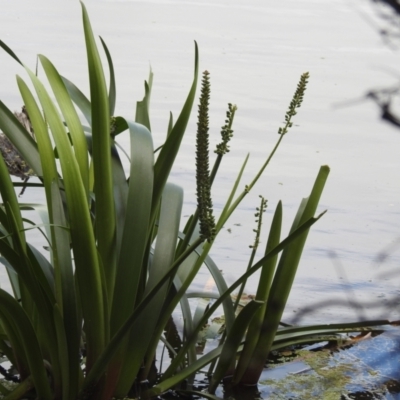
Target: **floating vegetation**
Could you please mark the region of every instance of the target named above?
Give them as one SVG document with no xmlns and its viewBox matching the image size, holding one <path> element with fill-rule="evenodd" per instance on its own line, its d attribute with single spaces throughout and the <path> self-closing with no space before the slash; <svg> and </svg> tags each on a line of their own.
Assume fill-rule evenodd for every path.
<svg viewBox="0 0 400 400">
<path fill-rule="evenodd" d="M 297 352 L 297 358 L 293 361 L 285 364 L 270 368 L 271 374 L 266 371 L 260 384 L 267 386 L 269 399 L 291 399 L 320 398 L 325 400 L 370 398 L 375 399 L 386 399 L 387 393 L 399 393 L 395 389 L 399 387 L 399 373 L 398 369 L 399 355 L 397 351 L 400 340 L 400 333 L 398 329 L 394 329 L 372 338 L 371 335 L 365 335 L 365 339 L 355 341 L 353 346 L 340 347 L 334 351 L 326 348 L 316 351 L 312 351 L 304 349 Z"/>
</svg>

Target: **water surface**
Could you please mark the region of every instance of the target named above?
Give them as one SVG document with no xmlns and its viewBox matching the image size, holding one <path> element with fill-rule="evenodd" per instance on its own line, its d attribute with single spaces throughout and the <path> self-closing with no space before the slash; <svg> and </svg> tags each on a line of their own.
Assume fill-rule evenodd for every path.
<svg viewBox="0 0 400 400">
<path fill-rule="evenodd" d="M 193 73 L 194 39 L 200 47 L 200 70 L 210 70 L 212 87 L 210 124 L 212 147 L 217 144 L 228 101 L 237 104 L 238 110 L 234 125 L 235 135 L 213 190 L 216 213 L 221 209 L 246 154 L 251 153 L 242 187 L 251 180 L 277 139 L 277 133 L 301 73 L 309 70 L 311 77 L 304 104 L 295 119 L 295 123 L 267 171 L 228 223 L 215 244 L 213 254 L 228 281 L 233 282 L 246 268 L 255 225 L 253 217 L 260 193 L 268 199 L 263 238 L 264 246 L 272 212 L 280 198 L 284 204 L 285 233 L 289 228 L 301 198 L 307 196 L 320 166 L 326 163 L 332 168 L 319 210 L 329 212 L 312 228 L 285 315 L 290 320 L 306 309 L 301 321 L 336 321 L 363 318 L 399 318 L 397 302 L 400 292 L 398 273 L 399 259 L 400 194 L 399 165 L 400 132 L 379 120 L 378 110 L 372 103 L 364 102 L 353 104 L 351 100 L 363 97 L 368 89 L 395 84 L 398 78 L 394 72 L 399 64 L 399 55 L 384 45 L 378 35 L 359 13 L 369 13 L 369 2 L 294 0 L 272 1 L 268 0 L 168 1 L 109 1 L 87 0 L 87 5 L 94 31 L 105 39 L 114 58 L 118 89 L 117 114 L 134 117 L 135 103 L 143 97 L 143 80 L 147 78 L 150 64 L 155 74 L 151 110 L 155 147 L 164 141 L 170 110 L 176 118 L 190 86 Z M 0 37 L 33 69 L 36 53 L 43 53 L 51 59 L 62 73 L 87 93 L 88 89 L 80 6 L 78 2 L 41 0 L 0 0 Z M 194 164 L 195 111 L 171 180 L 185 187 L 184 215 L 190 215 L 195 205 Z M 1 53 L 0 97 L 13 111 L 22 106 L 15 82 L 15 73 L 26 76 L 23 70 L 5 54 Z M 24 197 L 27 202 L 40 200 L 39 194 L 30 188 Z M 256 278 L 249 281 L 248 292 L 255 292 Z M 208 278 L 205 273 L 195 285 L 203 286 Z M 8 286 L 3 272 L 0 285 Z M 384 250 L 387 258 L 378 257 Z"/>
</svg>

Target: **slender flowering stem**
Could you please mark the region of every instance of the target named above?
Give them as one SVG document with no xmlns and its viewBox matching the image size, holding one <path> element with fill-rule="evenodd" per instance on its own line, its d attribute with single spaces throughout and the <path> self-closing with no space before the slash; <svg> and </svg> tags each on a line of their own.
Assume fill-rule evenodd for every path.
<svg viewBox="0 0 400 400">
<path fill-rule="evenodd" d="M 255 215 L 256 219 L 255 221 L 257 224 L 257 228 L 252 230 L 256 233 L 254 244 L 249 246 L 252 250 L 252 252 L 248 264 L 247 271 L 252 267 L 253 263 L 260 241 L 260 237 L 262 226 L 263 218 L 263 214 L 265 213 L 267 206 L 267 201 L 264 197 L 260 195 L 261 202 L 260 203 L 260 207 L 257 207 Z M 247 281 L 244 281 L 239 290 L 234 306 L 235 312 L 239 304 Z"/>
<path fill-rule="evenodd" d="M 220 165 L 223 156 L 230 151 L 228 144 L 233 136 L 233 131 L 232 127 L 234 118 L 237 108 L 237 106 L 230 103 L 228 103 L 228 110 L 226 116 L 225 125 L 221 129 L 221 135 L 222 141 L 216 146 L 216 150 L 214 152 L 218 155 L 215 161 L 210 177 L 210 181 L 211 185 L 212 185 Z"/>
<path fill-rule="evenodd" d="M 285 115 L 285 125 L 277 130 L 280 136 L 278 140 L 270 154 L 257 174 L 249 185 L 245 185 L 245 187 L 243 191 L 234 202 L 231 206 L 227 214 L 226 219 L 230 218 L 229 217 L 243 199 L 250 191 L 256 183 L 268 165 L 278 148 L 284 136 L 292 126 L 292 117 L 297 114 L 296 109 L 300 107 L 302 103 L 307 85 L 309 77 L 309 73 L 305 71 L 301 76 L 295 92 L 293 97 L 290 103 L 288 110 Z"/>
<path fill-rule="evenodd" d="M 291 118 L 297 114 L 296 109 L 300 107 L 304 98 L 304 94 L 306 89 L 309 77 L 309 73 L 305 71 L 301 76 L 294 95 L 285 116 L 285 127 L 279 127 L 278 134 L 282 135 L 286 134 L 288 130 L 292 125 Z"/>
<path fill-rule="evenodd" d="M 212 241 L 215 235 L 215 220 L 213 214 L 211 195 L 211 190 L 209 166 L 209 116 L 208 118 L 210 91 L 209 74 L 207 70 L 203 74 L 202 86 L 198 116 L 198 123 L 196 147 L 196 171 L 197 193 L 200 227 L 200 234 L 202 238 L 210 242 Z"/>
</svg>

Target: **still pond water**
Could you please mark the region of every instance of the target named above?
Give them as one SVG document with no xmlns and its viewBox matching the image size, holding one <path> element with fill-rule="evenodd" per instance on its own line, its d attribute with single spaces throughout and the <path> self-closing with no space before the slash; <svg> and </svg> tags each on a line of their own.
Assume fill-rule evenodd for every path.
<svg viewBox="0 0 400 400">
<path fill-rule="evenodd" d="M 321 0 L 217 0 L 212 2 L 203 0 L 113 1 L 86 0 L 94 32 L 103 37 L 113 55 L 117 79 L 117 113 L 133 119 L 136 101 L 143 97 L 143 81 L 147 78 L 150 64 L 155 74 L 151 110 L 155 148 L 164 140 L 170 110 L 177 117 L 190 86 L 193 72 L 194 40 L 198 43 L 200 51 L 200 71 L 210 71 L 212 89 L 210 121 L 212 148 L 218 141 L 228 101 L 238 105 L 234 126 L 235 134 L 213 190 L 214 203 L 217 213 L 222 207 L 246 154 L 251 153 L 243 184 L 250 182 L 277 139 L 277 133 L 301 73 L 309 70 L 311 77 L 304 103 L 294 120 L 295 124 L 262 178 L 227 224 L 215 244 L 213 255 L 228 282 L 233 282 L 245 269 L 253 240 L 254 214 L 261 194 L 269 200 L 264 226 L 264 244 L 273 210 L 280 198 L 284 204 L 285 233 L 289 228 L 301 199 L 307 196 L 320 166 L 328 163 L 332 170 L 319 209 L 329 211 L 311 230 L 285 315 L 286 321 L 294 320 L 300 313 L 302 322 L 334 322 L 364 318 L 399 319 L 400 278 L 398 272 L 400 257 L 400 190 L 399 169 L 400 131 L 380 121 L 377 107 L 368 101 L 358 102 L 369 89 L 397 84 L 399 55 L 383 44 L 376 31 L 366 21 L 373 16 L 368 1 Z M 35 54 L 42 53 L 51 59 L 61 73 L 88 93 L 87 74 L 79 3 L 66 0 L 0 0 L 0 37 L 31 67 L 35 67 Z M 194 156 L 195 110 L 171 180 L 185 188 L 184 220 L 195 207 Z M 21 107 L 14 74 L 25 74 L 5 53 L 0 53 L 0 98 L 14 111 Z M 41 202 L 39 193 L 30 188 L 23 197 L 26 202 Z M 199 290 L 207 283 L 208 276 L 204 273 L 195 284 Z M 255 292 L 255 278 L 249 282 L 247 293 Z M 1 272 L 1 287 L 8 287 L 6 275 Z M 388 255 L 385 259 L 378 259 L 382 251 Z"/>
</svg>

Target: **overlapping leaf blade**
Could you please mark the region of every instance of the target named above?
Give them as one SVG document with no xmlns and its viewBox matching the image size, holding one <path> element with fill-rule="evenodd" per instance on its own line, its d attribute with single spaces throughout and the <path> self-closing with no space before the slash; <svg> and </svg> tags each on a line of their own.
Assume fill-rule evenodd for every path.
<svg viewBox="0 0 400 400">
<path fill-rule="evenodd" d="M 177 154 L 179 150 L 181 142 L 187 126 L 191 112 L 195 97 L 198 77 L 198 50 L 197 43 L 195 43 L 195 58 L 194 79 L 190 90 L 181 112 L 159 154 L 154 167 L 154 192 L 152 206 L 152 220 L 154 220 L 163 190 L 168 178 Z"/>
<path fill-rule="evenodd" d="M 128 358 L 125 357 L 120 381 L 115 395 L 122 395 L 128 391 L 131 386 L 143 363 L 143 359 L 147 359 L 151 365 L 154 356 L 153 349 L 149 349 L 149 345 L 154 335 L 156 324 L 165 305 L 167 294 L 172 278 L 168 281 L 163 286 L 159 288 L 155 296 L 147 302 L 146 307 L 133 326 L 129 339 L 128 352 L 133 355 Z M 158 225 L 158 233 L 152 262 L 148 272 L 148 278 L 144 295 L 150 292 L 168 270 L 173 263 L 180 221 L 183 198 L 183 189 L 173 184 L 167 184 L 163 193 L 159 220 Z M 142 343 L 138 349 L 137 343 Z"/>
<path fill-rule="evenodd" d="M 109 100 L 102 65 L 86 8 L 83 3 L 81 3 L 89 72 L 91 108 L 92 136 L 92 153 L 95 185 L 94 190 L 96 198 L 96 214 L 95 229 L 96 239 L 107 290 L 103 302 L 108 303 L 107 297 L 113 292 L 115 277 L 116 256 L 115 251 L 116 230 L 115 213 L 112 178 L 111 160 L 110 115 Z M 108 336 L 108 328 L 104 335 Z"/>
<path fill-rule="evenodd" d="M 33 73 L 27 70 L 33 83 L 58 150 L 69 216 L 71 238 L 73 247 L 79 290 L 82 301 L 82 308 L 86 323 L 86 329 L 88 353 L 88 368 L 99 355 L 105 344 L 104 302 L 101 273 L 88 205 L 85 188 L 80 173 L 78 164 L 62 121 L 57 109 L 51 100 L 43 85 Z"/>
<path fill-rule="evenodd" d="M 264 322 L 261 328 L 257 345 L 254 350 L 253 355 L 243 376 L 239 376 L 235 378 L 237 382 L 248 384 L 253 384 L 257 383 L 262 371 L 270 350 L 284 310 L 293 282 L 308 233 L 308 229 L 293 242 L 283 251 L 274 278 L 271 288 L 265 313 Z M 329 166 L 321 167 L 310 195 L 301 205 L 293 223 L 291 230 L 291 234 L 301 225 L 315 214 L 323 189 L 329 173 Z"/>
</svg>

